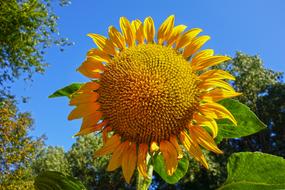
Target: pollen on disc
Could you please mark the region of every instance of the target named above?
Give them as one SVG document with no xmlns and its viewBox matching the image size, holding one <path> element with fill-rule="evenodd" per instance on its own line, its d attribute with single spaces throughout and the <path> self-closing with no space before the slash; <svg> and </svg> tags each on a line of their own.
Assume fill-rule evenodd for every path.
<svg viewBox="0 0 285 190">
<path fill-rule="evenodd" d="M 148 143 L 154 141 L 168 140 L 171 135 L 177 135 L 186 127 L 188 122 L 192 119 L 193 112 L 197 110 L 198 100 L 197 77 L 192 70 L 190 64 L 177 52 L 171 48 L 155 44 L 144 44 L 128 48 L 115 57 L 111 63 L 106 66 L 106 70 L 103 75 L 100 82 L 101 86 L 98 92 L 100 95 L 99 101 L 101 105 L 101 110 L 104 114 L 109 122 L 109 126 L 124 139 L 140 143 Z"/>
</svg>

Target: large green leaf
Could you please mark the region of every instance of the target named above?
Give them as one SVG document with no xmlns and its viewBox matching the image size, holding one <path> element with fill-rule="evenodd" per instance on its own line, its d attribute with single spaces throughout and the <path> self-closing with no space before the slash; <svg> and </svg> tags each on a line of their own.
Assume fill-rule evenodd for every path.
<svg viewBox="0 0 285 190">
<path fill-rule="evenodd" d="M 70 176 L 62 174 L 63 173 L 52 171 L 47 171 L 45 172 L 44 172 L 35 178 L 34 187 L 35 185 L 36 190 L 86 190 L 86 189 L 80 181 Z"/>
<path fill-rule="evenodd" d="M 285 160 L 281 157 L 276 156 L 268 154 L 256 152 L 255 153 L 247 152 L 243 152 L 239 153 L 234 153 L 229 159 L 227 166 L 228 176 L 226 182 L 218 189 L 221 190 L 277 190 L 285 189 Z"/>
<path fill-rule="evenodd" d="M 80 88 L 83 84 L 81 83 L 73 83 L 69 85 L 56 91 L 51 95 L 50 94 L 49 98 L 53 98 L 57 97 L 68 96 L 66 97 L 70 98 L 70 96 Z"/>
<path fill-rule="evenodd" d="M 238 138 L 250 135 L 258 132 L 261 130 L 266 128 L 266 125 L 245 105 L 236 100 L 231 99 L 228 99 L 218 102 L 223 105 L 225 107 L 230 111 L 237 121 L 237 126 L 233 125 L 230 121 L 225 119 L 217 121 L 219 128 L 218 136 L 217 137 L 217 141 L 219 141 L 223 139 L 224 138 Z"/>
<path fill-rule="evenodd" d="M 183 158 L 179 160 L 178 165 L 176 170 L 172 176 L 169 176 L 167 173 L 165 164 L 163 156 L 161 154 L 154 156 L 154 161 L 153 166 L 154 164 L 154 169 L 161 177 L 165 181 L 170 184 L 174 184 L 178 182 L 186 173 L 188 169 L 189 161 L 186 157 L 183 157 Z"/>
</svg>

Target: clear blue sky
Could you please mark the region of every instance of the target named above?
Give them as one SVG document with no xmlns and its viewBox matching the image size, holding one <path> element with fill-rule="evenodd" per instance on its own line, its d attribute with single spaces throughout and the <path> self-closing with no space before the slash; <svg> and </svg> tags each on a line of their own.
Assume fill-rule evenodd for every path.
<svg viewBox="0 0 285 190">
<path fill-rule="evenodd" d="M 85 35 L 90 32 L 106 35 L 108 26 L 111 25 L 118 27 L 118 21 L 120 16 L 125 16 L 130 19 L 143 19 L 148 16 L 152 16 L 157 27 L 168 15 L 174 14 L 176 17 L 176 24 L 184 24 L 190 27 L 199 27 L 203 29 L 203 34 L 211 35 L 211 40 L 207 43 L 207 47 L 213 48 L 217 54 L 225 54 L 233 56 L 237 50 L 253 55 L 258 54 L 264 61 L 266 67 L 278 71 L 285 72 L 285 0 L 279 0 L 175 0 L 114 0 L 110 1 L 88 0 L 72 0 L 72 4 L 65 8 L 55 7 L 55 12 L 60 18 L 58 24 L 61 35 L 70 39 L 75 42 L 74 46 L 66 48 L 64 52 L 60 52 L 57 48 L 50 48 L 45 58 L 50 64 L 43 76 L 38 74 L 34 76 L 34 82 L 25 83 L 19 80 L 13 88 L 18 97 L 23 96 L 28 96 L 31 98 L 28 104 L 20 104 L 21 111 L 30 111 L 35 121 L 34 130 L 30 135 L 37 136 L 45 133 L 48 138 L 45 144 L 63 146 L 67 151 L 74 141 L 72 135 L 80 129 L 80 120 L 72 121 L 68 121 L 67 117 L 72 108 L 68 104 L 68 100 L 64 98 L 48 99 L 48 97 L 53 91 L 73 82 L 82 82 L 88 80 L 75 71 L 75 70 L 82 62 L 88 49 L 94 47 L 94 43 Z"/>
</svg>

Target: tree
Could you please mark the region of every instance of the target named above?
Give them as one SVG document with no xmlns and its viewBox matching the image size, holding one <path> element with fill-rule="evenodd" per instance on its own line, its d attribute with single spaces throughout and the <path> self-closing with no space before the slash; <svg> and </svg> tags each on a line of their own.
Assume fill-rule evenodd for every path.
<svg viewBox="0 0 285 190">
<path fill-rule="evenodd" d="M 265 68 L 263 62 L 260 57 L 256 55 L 252 56 L 245 54 L 246 53 L 237 52 L 235 57 L 231 60 L 219 66 L 217 66 L 231 73 L 236 79 L 233 83 L 234 88 L 239 92 L 242 92 L 242 95 L 238 97 L 238 100 L 250 107 L 256 113 L 256 105 L 258 97 L 264 92 L 266 91 L 267 87 L 277 84 L 280 80 L 282 76 L 282 72 L 276 72 L 272 70 Z"/>
<path fill-rule="evenodd" d="M 37 155 L 35 160 L 32 165 L 34 172 L 37 175 L 45 171 L 56 171 L 60 172 L 64 174 L 70 175 L 71 173 L 70 167 L 63 148 L 55 146 L 56 147 L 50 146 L 48 146 L 41 150 Z"/>
<path fill-rule="evenodd" d="M 28 135 L 33 122 L 29 113 L 19 113 L 17 109 L 14 97 L 9 93 L 9 84 L 22 77 L 30 80 L 34 72 L 42 73 L 47 65 L 43 57 L 46 49 L 54 44 L 62 47 L 71 43 L 66 39 L 59 37 L 56 25 L 58 17 L 53 12 L 50 0 L 0 0 L 0 92 L 0 182 L 0 189 L 24 189 L 32 187 L 32 180 L 30 164 L 35 157 L 36 151 L 43 145 L 43 138 L 34 139 Z M 60 0 L 60 5 L 65 5 L 70 2 L 67 0 Z"/>
<path fill-rule="evenodd" d="M 113 172 L 106 172 L 106 167 L 108 163 L 108 157 L 101 157 L 94 159 L 94 152 L 102 146 L 102 139 L 94 134 L 90 134 L 82 137 L 78 137 L 70 150 L 66 152 L 60 147 L 54 147 L 50 146 L 43 149 L 37 154 L 36 158 L 33 162 L 32 167 L 35 175 L 38 175 L 45 171 L 55 171 L 60 172 L 64 174 L 70 175 L 80 180 L 87 188 L 91 190 L 96 189 L 121 189 L 132 188 L 132 185 L 127 185 L 122 177 L 121 171 L 117 170 Z"/>
<path fill-rule="evenodd" d="M 2 95 L 7 95 L 7 91 L 8 83 L 13 81 L 23 75 L 29 80 L 34 72 L 43 73 L 47 64 L 44 60 L 45 49 L 54 44 L 59 46 L 70 45 L 71 43 L 66 39 L 61 38 L 57 35 L 58 33 L 56 26 L 58 17 L 53 13 L 50 0 L 0 0 L 0 86 L 5 89 L 0 91 Z M 66 0 L 60 0 L 61 5 L 65 5 L 70 2 Z"/>
<path fill-rule="evenodd" d="M 19 113 L 14 103 L 12 102 L 6 101 L 1 103 L 0 110 L 0 144 L 1 142 L 0 151 L 0 189 L 25 189 L 25 187 L 30 188 L 32 184 L 31 181 L 32 179 L 30 166 L 32 161 L 35 157 L 37 149 L 43 146 L 43 137 L 37 138 L 39 139 L 34 139 L 27 134 L 31 129 L 33 122 L 29 113 Z"/>
<path fill-rule="evenodd" d="M 234 88 L 238 91 L 244 93 L 238 97 L 238 100 L 250 107 L 253 112 L 255 112 L 262 121 L 269 126 L 271 125 L 269 121 L 273 113 L 268 112 L 268 110 L 273 109 L 279 109 L 280 105 L 273 104 L 274 103 L 272 98 L 277 97 L 281 98 L 282 94 L 278 93 L 277 94 L 273 94 L 276 90 L 272 92 L 272 88 L 277 85 L 282 86 L 282 82 L 281 81 L 283 73 L 273 71 L 264 67 L 263 62 L 258 56 L 252 56 L 239 52 L 237 52 L 235 57 L 230 61 L 221 66 L 227 70 L 234 75 L 236 79 L 233 83 Z M 276 152 L 272 152 L 271 147 L 273 147 L 272 134 L 273 132 L 271 126 L 265 130 L 257 134 L 251 136 L 236 140 L 232 140 L 229 142 L 231 150 L 240 151 L 259 151 L 280 155 L 280 153 Z M 263 102 L 264 106 L 260 106 L 260 102 Z M 267 99 L 268 103 L 264 102 L 265 99 Z M 272 93 L 267 93 L 270 91 Z M 272 104 L 267 104 L 271 102 Z M 283 126 L 281 125 L 279 128 Z"/>
<path fill-rule="evenodd" d="M 285 83 L 279 83 L 269 86 L 266 90 L 265 95 L 258 98 L 257 105 L 257 113 L 263 121 L 268 125 L 269 131 L 268 138 L 266 139 L 266 143 L 264 147 L 265 151 L 267 152 L 285 157 L 285 101 Z"/>
</svg>

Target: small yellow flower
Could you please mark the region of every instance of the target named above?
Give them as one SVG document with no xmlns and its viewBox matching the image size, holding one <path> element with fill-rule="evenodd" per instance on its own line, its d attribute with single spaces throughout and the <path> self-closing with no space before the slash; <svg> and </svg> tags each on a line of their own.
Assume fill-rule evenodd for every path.
<svg viewBox="0 0 285 190">
<path fill-rule="evenodd" d="M 109 38 L 96 34 L 88 34 L 98 47 L 89 51 L 86 59 L 78 69 L 79 72 L 92 80 L 84 84 L 72 97 L 70 104 L 77 107 L 69 114 L 69 120 L 83 118 L 81 129 L 76 135 L 83 135 L 101 130 L 104 143 L 103 147 L 95 153 L 95 157 L 107 154 L 113 154 L 106 170 L 111 171 L 121 167 L 126 180 L 129 184 L 136 166 L 141 175 L 147 177 L 147 165 L 146 160 L 147 154 L 159 153 L 163 155 L 168 175 L 173 175 L 177 167 L 178 161 L 183 155 L 181 144 L 194 158 L 207 168 L 208 164 L 202 153 L 200 146 L 216 153 L 222 153 L 213 140 L 219 131 L 215 120 L 227 118 L 236 125 L 236 120 L 228 110 L 216 102 L 225 98 L 229 98 L 239 95 L 224 79 L 234 80 L 233 76 L 223 70 L 209 70 L 208 68 L 230 59 L 229 57 L 214 54 L 213 50 L 209 49 L 199 51 L 202 45 L 209 40 L 210 36 L 197 36 L 202 30 L 196 27 L 185 32 L 186 26 L 182 25 L 174 26 L 174 16 L 172 15 L 165 20 L 159 28 L 155 39 L 156 31 L 152 17 L 147 17 L 143 22 L 136 20 L 131 22 L 124 17 L 120 18 L 121 33 L 113 26 L 109 26 Z"/>
</svg>

